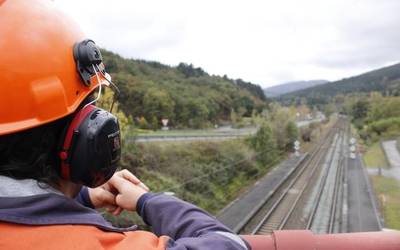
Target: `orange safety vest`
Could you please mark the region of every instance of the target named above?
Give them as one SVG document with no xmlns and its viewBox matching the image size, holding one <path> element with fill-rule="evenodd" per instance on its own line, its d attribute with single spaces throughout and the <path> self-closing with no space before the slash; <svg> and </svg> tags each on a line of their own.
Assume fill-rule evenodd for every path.
<svg viewBox="0 0 400 250">
<path fill-rule="evenodd" d="M 47 249 L 51 250 L 76 249 L 89 249 L 87 250 L 100 249 L 130 250 L 134 249 L 143 250 L 165 250 L 170 237 L 164 236 L 158 237 L 152 233 L 144 231 L 133 231 L 121 233 L 111 232 L 106 232 L 93 226 L 85 225 L 57 225 L 35 226 L 23 225 L 0 222 L 0 249 L 14 250 L 29 249 Z"/>
</svg>

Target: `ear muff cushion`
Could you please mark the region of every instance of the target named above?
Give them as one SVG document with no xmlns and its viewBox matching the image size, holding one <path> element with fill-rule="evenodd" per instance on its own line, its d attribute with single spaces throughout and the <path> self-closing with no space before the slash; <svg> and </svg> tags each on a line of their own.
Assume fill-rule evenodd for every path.
<svg viewBox="0 0 400 250">
<path fill-rule="evenodd" d="M 96 107 L 93 105 L 89 105 L 87 106 L 86 106 L 77 113 L 74 117 L 67 129 L 67 130 L 64 141 L 62 145 L 62 148 L 59 154 L 61 161 L 61 175 L 63 179 L 69 180 L 70 178 L 70 171 L 69 157 L 71 153 L 71 145 L 74 134 L 74 132 L 78 129 L 80 125 Z"/>
<path fill-rule="evenodd" d="M 70 180 L 77 183 L 82 183 L 87 186 L 94 187 L 101 185 L 113 175 L 119 163 L 121 153 L 120 140 L 120 130 L 117 118 L 109 112 L 100 108 L 97 108 L 89 114 L 87 118 L 82 121 L 78 128 L 78 132 L 74 134 L 72 144 L 70 158 Z"/>
</svg>

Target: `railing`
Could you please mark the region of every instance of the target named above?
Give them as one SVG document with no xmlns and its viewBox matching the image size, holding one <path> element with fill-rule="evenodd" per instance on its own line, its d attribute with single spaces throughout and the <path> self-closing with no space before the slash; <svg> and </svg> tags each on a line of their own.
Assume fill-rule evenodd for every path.
<svg viewBox="0 0 400 250">
<path fill-rule="evenodd" d="M 396 231 L 376 232 L 355 233 L 333 234 L 328 234 L 316 235 L 307 230 L 289 230 L 285 231 L 276 231 L 269 235 L 241 235 L 251 246 L 253 250 L 400 250 L 400 232 Z"/>
</svg>

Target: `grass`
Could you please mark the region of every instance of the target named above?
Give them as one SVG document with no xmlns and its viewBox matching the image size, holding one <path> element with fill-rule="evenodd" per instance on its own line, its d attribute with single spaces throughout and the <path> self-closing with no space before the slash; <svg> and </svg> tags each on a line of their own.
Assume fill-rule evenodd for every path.
<svg viewBox="0 0 400 250">
<path fill-rule="evenodd" d="M 400 182 L 393 178 L 384 177 L 380 176 L 372 176 L 373 186 L 374 186 L 375 192 L 378 196 L 381 209 L 383 213 L 385 221 L 385 227 L 387 228 L 400 230 Z"/>
<path fill-rule="evenodd" d="M 243 190 L 269 171 L 281 159 L 278 155 L 276 160 L 263 165 L 257 160 L 256 153 L 243 138 L 229 141 L 213 142 L 194 142 L 183 144 L 173 142 L 162 144 L 157 143 L 131 144 L 125 151 L 121 164 L 136 175 L 154 192 L 173 191 L 177 197 L 190 202 L 206 210 L 211 214 L 215 214 L 239 195 Z M 127 226 L 133 223 L 143 225 L 142 221 L 131 213 L 125 213 L 117 217 L 108 214 L 104 216 L 115 225 L 122 226 Z"/>
<path fill-rule="evenodd" d="M 382 148 L 379 142 L 376 142 L 369 147 L 363 155 L 363 158 L 367 167 L 374 168 L 380 167 L 387 168 L 389 165 L 387 161 Z"/>
</svg>

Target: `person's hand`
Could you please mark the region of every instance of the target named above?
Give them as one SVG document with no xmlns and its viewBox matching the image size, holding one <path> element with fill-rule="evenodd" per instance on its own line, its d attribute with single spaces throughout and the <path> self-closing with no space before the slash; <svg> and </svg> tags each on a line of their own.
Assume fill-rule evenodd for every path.
<svg viewBox="0 0 400 250">
<path fill-rule="evenodd" d="M 136 211 L 137 202 L 142 195 L 148 192 L 148 188 L 139 184 L 134 184 L 131 179 L 127 179 L 123 176 L 119 175 L 115 175 L 106 183 L 109 185 L 110 189 L 115 195 L 115 201 L 118 208 L 112 214 L 118 214 L 124 209 L 130 211 Z"/>
<path fill-rule="evenodd" d="M 100 187 L 92 188 L 88 188 L 89 196 L 91 201 L 94 208 L 103 208 L 108 212 L 115 212 L 118 207 L 116 204 L 115 199 L 115 195 L 105 188 L 106 187 L 101 186 Z"/>
<path fill-rule="evenodd" d="M 115 215 L 119 215 L 123 209 L 134 211 L 136 210 L 136 204 L 141 195 L 142 191 L 145 193 L 150 189 L 137 178 L 137 177 L 127 170 L 123 170 L 115 173 L 111 179 L 106 183 L 99 187 L 95 188 L 89 188 L 89 195 L 92 203 L 95 208 L 105 208 L 106 211 L 114 214 Z M 118 201 L 122 204 L 120 206 L 117 201 L 118 196 Z M 132 195 L 132 198 L 127 196 Z"/>
<path fill-rule="evenodd" d="M 123 178 L 140 187 L 147 191 L 149 191 L 149 188 L 143 183 L 133 174 L 129 171 L 125 169 L 120 171 L 119 171 L 114 174 L 113 177 L 118 176 Z M 104 184 L 107 185 L 107 184 L 108 183 Z"/>
</svg>

